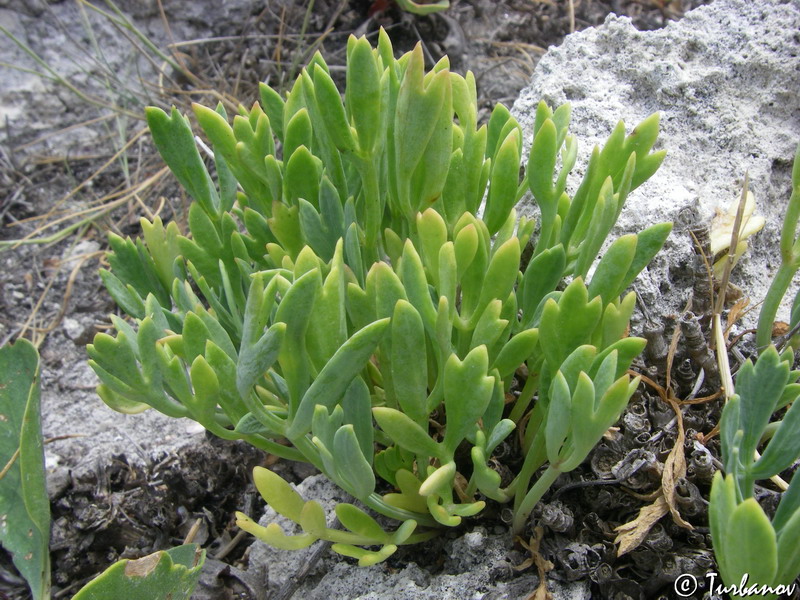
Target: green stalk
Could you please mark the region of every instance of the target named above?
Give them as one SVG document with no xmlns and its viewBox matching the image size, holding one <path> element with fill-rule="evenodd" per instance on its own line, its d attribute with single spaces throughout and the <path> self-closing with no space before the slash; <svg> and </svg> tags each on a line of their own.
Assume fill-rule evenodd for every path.
<svg viewBox="0 0 800 600">
<path fill-rule="evenodd" d="M 348 531 L 326 528 L 326 532 L 325 540 L 331 542 L 365 546 L 374 545 L 378 542 L 373 538 L 364 536 Z M 428 540 L 438 535 L 438 532 L 423 532 L 411 535 L 402 545 L 405 545 L 417 543 Z"/>
<path fill-rule="evenodd" d="M 300 462 L 310 462 L 304 455 L 295 448 L 283 445 L 256 435 L 247 435 L 240 438 L 257 448 L 266 452 L 285 459 Z"/>
<path fill-rule="evenodd" d="M 539 375 L 533 375 L 529 374 L 525 384 L 508 418 L 517 423 L 519 423 L 528 407 L 534 395 L 538 389 Z"/>
<path fill-rule="evenodd" d="M 512 532 L 516 534 L 521 533 L 524 528 L 525 522 L 535 506 L 562 472 L 551 464 L 526 495 L 519 505 L 515 507 L 515 513 L 512 525 Z"/>
<path fill-rule="evenodd" d="M 794 276 L 799 268 L 794 264 L 782 263 L 772 282 L 766 295 L 759 316 L 757 330 L 756 345 L 758 350 L 760 351 L 768 347 L 771 342 L 773 324 L 780 304 L 791 283 Z"/>
<path fill-rule="evenodd" d="M 542 465 L 544 461 L 540 458 L 540 453 L 528 451 L 520 471 L 511 483 L 503 492 L 509 496 L 513 493 L 515 497 L 515 505 L 514 509 L 515 515 L 519 508 L 522 504 L 524 496 L 523 497 L 524 490 L 528 490 L 529 484 L 531 479 L 535 473 Z"/>
<path fill-rule="evenodd" d="M 402 522 L 406 520 L 414 520 L 420 525 L 431 527 L 440 527 L 439 523 L 429 515 L 409 511 L 392 506 L 386 503 L 379 494 L 374 492 L 364 500 L 364 504 L 379 513 Z"/>
<path fill-rule="evenodd" d="M 377 261 L 380 254 L 378 243 L 382 214 L 380 189 L 377 170 L 373 160 L 366 160 L 361 163 L 360 168 L 363 186 L 365 218 L 365 264 L 373 263 Z"/>
</svg>

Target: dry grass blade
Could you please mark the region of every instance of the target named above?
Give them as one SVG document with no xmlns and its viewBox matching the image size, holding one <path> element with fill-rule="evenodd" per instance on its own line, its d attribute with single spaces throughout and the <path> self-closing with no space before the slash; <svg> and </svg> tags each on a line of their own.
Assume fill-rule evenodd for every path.
<svg viewBox="0 0 800 600">
<path fill-rule="evenodd" d="M 163 167 L 153 175 L 133 187 L 109 194 L 100 199 L 99 206 L 90 207 L 76 212 L 65 215 L 43 225 L 21 239 L 0 242 L 0 249 L 7 247 L 15 248 L 20 245 L 50 243 L 62 239 L 70 232 L 93 221 L 99 217 L 106 214 L 115 208 L 136 199 L 136 195 L 142 193 L 157 184 L 169 171 L 167 167 Z M 47 238 L 34 238 L 40 234 L 50 228 L 77 217 L 82 217 L 86 215 L 90 215 Z"/>
<path fill-rule="evenodd" d="M 78 261 L 70 273 L 64 293 L 59 311 L 52 321 L 46 327 L 40 328 L 36 327 L 32 328 L 31 325 L 39 311 L 52 286 L 59 272 L 57 271 L 52 275 L 36 304 L 32 310 L 24 324 L 23 324 L 17 337 L 21 339 L 30 327 L 35 330 L 32 342 L 37 348 L 43 341 L 45 336 L 56 328 L 65 315 L 74 284 L 76 278 L 85 262 L 91 259 L 101 256 L 103 252 L 99 251 L 71 258 Z"/>
<path fill-rule="evenodd" d="M 739 235 L 749 188 L 749 174 L 745 173 L 744 181 L 731 236 L 731 242 L 728 250 L 719 292 L 713 311 L 713 333 L 719 369 L 726 400 L 734 394 L 734 385 L 724 337 L 723 328 L 721 324 L 721 317 L 724 307 L 726 292 L 731 272 L 735 262 L 735 253 L 739 240 Z"/>
<path fill-rule="evenodd" d="M 665 462 L 661 480 L 661 486 L 654 501 L 641 509 L 638 516 L 633 520 L 614 529 L 619 533 L 614 542 L 618 544 L 618 556 L 622 556 L 638 547 L 658 520 L 670 512 L 674 522 L 681 527 L 692 530 L 693 526 L 681 517 L 675 499 L 676 481 L 686 475 L 686 462 L 684 450 L 685 433 L 680 406 L 671 389 L 671 370 L 681 333 L 681 328 L 676 328 L 671 339 L 666 364 L 666 383 L 665 388 L 646 376 L 637 374 L 643 381 L 657 392 L 662 401 L 670 405 L 676 415 L 678 433 L 672 449 Z M 684 312 L 691 308 L 688 304 Z"/>
</svg>

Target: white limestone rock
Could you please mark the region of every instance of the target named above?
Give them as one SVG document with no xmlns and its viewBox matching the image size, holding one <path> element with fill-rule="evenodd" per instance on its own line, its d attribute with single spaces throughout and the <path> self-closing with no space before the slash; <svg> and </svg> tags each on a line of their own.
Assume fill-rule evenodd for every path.
<svg viewBox="0 0 800 600">
<path fill-rule="evenodd" d="M 747 170 L 759 213 L 767 219 L 765 229 L 751 240 L 751 249 L 734 271 L 733 280 L 755 303 L 761 301 L 779 264 L 778 243 L 780 227 L 791 189 L 791 164 L 800 136 L 800 1 L 760 0 L 721 0 L 688 13 L 684 18 L 656 32 L 637 32 L 628 19 L 609 16 L 604 25 L 569 36 L 559 48 L 551 48 L 538 65 L 530 85 L 523 90 L 512 111 L 526 131 L 529 145 L 536 105 L 542 98 L 551 105 L 572 103 L 572 131 L 580 142 L 578 163 L 571 179 L 574 191 L 594 145 L 602 144 L 620 118 L 629 130 L 653 112 L 660 112 L 662 131 L 656 149 L 667 149 L 667 158 L 658 173 L 629 197 L 614 234 L 638 231 L 655 222 L 672 221 L 676 224 L 664 250 L 634 285 L 653 317 L 682 310 L 688 297 L 686 265 L 693 251 L 688 229 L 710 221 L 717 210 L 724 210 L 738 197 Z M 792 294 L 777 317 L 788 321 L 788 308 Z M 750 325 L 757 319 L 757 311 L 752 312 Z"/>
</svg>

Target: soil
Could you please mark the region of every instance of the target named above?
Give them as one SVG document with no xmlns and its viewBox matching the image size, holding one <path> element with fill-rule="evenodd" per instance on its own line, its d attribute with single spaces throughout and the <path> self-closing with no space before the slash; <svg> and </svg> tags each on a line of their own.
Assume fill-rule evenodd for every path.
<svg viewBox="0 0 800 600">
<path fill-rule="evenodd" d="M 701 577 L 713 566 L 705 503 L 718 450 L 714 439 L 703 446 L 697 439 L 719 421 L 720 403 L 715 399 L 691 405 L 683 416 L 683 435 L 672 410 L 653 385 L 641 387 L 620 423 L 583 466 L 559 480 L 534 513 L 533 524 L 544 529 L 540 553 L 554 565 L 548 576 L 564 581 L 591 580 L 593 596 L 607 598 L 653 598 L 668 594 L 678 573 L 693 573 Z M 448 12 L 423 18 L 407 14 L 388 2 L 319 0 L 307 16 L 305 3 L 284 1 L 250 4 L 245 20 L 236 14 L 209 20 L 215 23 L 205 35 L 226 40 L 181 48 L 182 58 L 219 85 L 219 92 L 247 103 L 255 100 L 256 88 L 244 82 L 270 81 L 274 86 L 292 80 L 292 71 L 308 57 L 308 48 L 319 49 L 330 65 L 344 65 L 344 44 L 350 32 L 374 34 L 381 25 L 389 31 L 396 49 L 403 52 L 421 40 L 431 64 L 446 52 L 455 71 L 474 70 L 484 119 L 497 101 L 510 105 L 528 81 L 539 57 L 571 31 L 602 23 L 609 11 L 630 16 L 639 29 L 656 29 L 702 2 L 637 0 L 555 2 L 546 0 L 455 0 Z M 202 524 L 195 540 L 207 547 L 212 558 L 196 598 L 262 598 L 260 582 L 247 572 L 249 537 L 239 537 L 231 516 L 237 510 L 260 515 L 264 504 L 250 482 L 251 467 L 271 460 L 245 444 L 228 442 L 194 433 L 191 442 L 161 450 L 157 438 L 150 447 L 120 439 L 114 455 L 87 459 L 92 440 L 60 439 L 48 446 L 49 490 L 53 517 L 52 552 L 54 598 L 68 597 L 89 579 L 120 557 L 136 558 L 181 542 L 196 519 Z M 107 314 L 116 310 L 98 278 L 106 230 L 136 236 L 143 206 L 131 200 L 56 242 L 24 245 L 0 252 L 0 345 L 23 334 L 41 345 L 44 396 L 92 395 L 94 380 L 85 363 L 85 345 L 109 324 Z M 118 165 L 105 170 L 78 194 L 68 194 L 108 160 L 113 152 L 102 128 L 66 145 L 55 138 L 32 144 L 42 133 L 57 131 L 97 115 L 97 109 L 69 100 L 70 111 L 38 112 L 48 118 L 34 127 L 8 126 L 0 152 L 0 241 L 49 235 L 58 229 L 36 232 L 37 227 L 62 215 L 75 215 L 117 188 L 126 175 Z M 678 365 L 677 398 L 712 396 L 717 386 L 712 377 L 695 389 L 709 317 L 699 310 L 699 341 L 693 324 L 668 323 L 665 328 L 644 333 L 651 343 L 636 369 L 665 387 L 667 347 L 676 327 L 685 331 L 672 363 Z M 631 520 L 659 488 L 664 461 L 680 436 L 687 463 L 686 476 L 677 481 L 680 515 L 695 526 L 691 531 L 664 517 L 635 551 L 617 558 L 614 527 Z M 163 202 L 161 218 L 182 218 L 184 200 L 174 183 L 165 179 L 140 199 L 153 212 Z M 26 598 L 26 588 L 5 552 L 0 552 L 0 598 Z M 130 171 L 143 177 L 161 167 L 153 149 L 143 142 L 128 153 Z M 439 546 L 434 543 L 424 549 L 404 548 L 388 562 L 395 568 L 407 560 L 435 566 Z M 45 4 L 10 2 L 10 11 L 44 20 L 54 18 L 54 9 Z M 496 573 L 497 581 L 516 577 L 527 553 L 519 546 Z M 242 36 L 277 34 L 280 27 L 287 41 L 285 47 L 248 45 Z M 299 481 L 313 471 L 302 465 L 281 462 L 271 465 L 290 481 Z M 514 441 L 501 447 L 495 457 L 499 468 L 514 469 Z M 491 528 L 504 523 L 504 513 L 490 509 L 475 523 Z M 45 436 L 79 431 L 79 423 L 58 432 L 45 414 Z M 176 36 L 181 27 L 179 11 L 164 3 Z M 291 43 L 307 19 L 306 44 Z M 766 507 L 775 494 L 764 489 Z"/>
</svg>

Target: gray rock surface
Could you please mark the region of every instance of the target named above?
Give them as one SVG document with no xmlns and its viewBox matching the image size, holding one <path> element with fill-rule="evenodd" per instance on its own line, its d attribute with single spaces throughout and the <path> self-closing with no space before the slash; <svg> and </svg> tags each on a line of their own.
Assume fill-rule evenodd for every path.
<svg viewBox="0 0 800 600">
<path fill-rule="evenodd" d="M 511 567 L 525 559 L 521 554 L 512 551 L 511 535 L 503 529 L 492 533 L 479 525 L 467 533 L 426 543 L 421 552 L 432 559 L 424 565 L 404 560 L 398 565 L 390 561 L 368 568 L 362 568 L 327 549 L 319 547 L 324 542 L 318 542 L 303 550 L 292 552 L 278 550 L 257 541 L 250 550 L 250 570 L 258 580 L 266 581 L 269 593 L 274 594 L 292 577 L 299 573 L 319 551 L 323 553 L 311 570 L 302 577 L 294 597 L 309 600 L 328 600 L 332 598 L 355 600 L 385 600 L 391 598 L 415 600 L 456 600 L 525 599 L 537 588 L 539 578 L 530 574 L 508 581 L 498 581 L 500 573 L 511 574 Z M 329 526 L 336 503 L 355 501 L 321 475 L 315 475 L 304 480 L 297 488 L 303 499 L 317 499 L 329 516 Z M 549 580 L 548 585 L 556 600 L 582 600 L 590 598 L 588 583 L 565 584 Z M 300 528 L 268 507 L 259 523 L 264 526 L 275 521 L 288 533 L 298 533 Z"/>
<path fill-rule="evenodd" d="M 553 105 L 572 103 L 572 131 L 579 140 L 579 157 L 572 181 L 576 187 L 594 145 L 602 144 L 620 118 L 629 130 L 653 112 L 660 112 L 662 132 L 656 147 L 667 149 L 667 158 L 655 176 L 629 197 L 615 233 L 636 232 L 653 223 L 671 220 L 676 224 L 664 250 L 635 285 L 653 317 L 680 311 L 687 301 L 686 267 L 693 250 L 688 229 L 707 224 L 718 210 L 725 211 L 738 196 L 747 170 L 759 213 L 767 219 L 765 229 L 751 240 L 751 249 L 734 271 L 732 279 L 754 303 L 760 302 L 779 263 L 778 242 L 782 218 L 789 198 L 791 165 L 800 134 L 800 0 L 721 0 L 695 10 L 660 31 L 641 32 L 634 29 L 627 18 L 609 17 L 603 26 L 570 35 L 559 48 L 551 48 L 538 65 L 530 85 L 521 94 L 512 111 L 531 136 L 535 107 L 541 98 Z M 788 302 L 777 317 L 788 320 Z M 757 311 L 752 312 L 750 324 L 757 318 Z"/>
<path fill-rule="evenodd" d="M 15 150 L 8 138 L 30 140 L 41 136 L 43 141 L 33 146 L 32 153 L 58 156 L 93 154 L 103 143 L 99 129 L 80 123 L 107 111 L 82 101 L 62 85 L 29 71 L 44 72 L 44 68 L 8 37 L 12 36 L 45 61 L 50 69 L 90 96 L 108 99 L 140 115 L 145 102 L 153 102 L 152 83 L 158 79 L 155 67 L 107 20 L 77 2 L 0 1 L 0 31 L 0 73 L 3 83 L 0 93 L 0 155 L 10 154 L 15 164 L 25 165 L 27 152 Z M 122 415 L 105 406 L 94 391 L 98 380 L 88 365 L 85 346 L 94 337 L 94 323 L 101 319 L 97 313 L 87 312 L 67 316 L 40 348 L 43 359 L 42 388 L 43 428 L 44 438 L 61 437 L 46 446 L 47 467 L 52 471 L 67 465 L 76 477 L 122 453 L 133 463 L 147 462 L 155 450 L 172 451 L 202 439 L 202 427 L 187 419 L 173 419 L 151 410 L 139 415 Z M 188 40 L 212 36 L 221 26 L 244 23 L 253 8 L 252 0 L 227 0 L 223 3 L 207 0 L 164 3 L 172 34 L 166 31 L 156 2 L 135 2 L 122 5 L 142 32 L 163 48 L 171 39 Z M 0 269 L 11 271 L 32 258 L 32 246 L 0 255 Z M 29 291 L 20 280 L 8 286 L 20 287 L 12 299 L 21 305 L 34 304 L 40 290 Z M 69 271 L 73 266 L 72 257 L 98 250 L 98 243 L 86 248 L 83 242 L 59 258 Z M 71 201 L 78 209 L 84 207 L 78 194 Z M 41 308 L 51 312 L 59 307 L 46 304 Z M 104 78 L 109 71 L 117 78 L 111 82 Z M 13 333 L 0 329 L 0 340 Z M 92 47 L 92 39 L 96 42 L 99 52 Z"/>
</svg>

